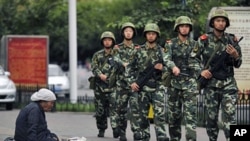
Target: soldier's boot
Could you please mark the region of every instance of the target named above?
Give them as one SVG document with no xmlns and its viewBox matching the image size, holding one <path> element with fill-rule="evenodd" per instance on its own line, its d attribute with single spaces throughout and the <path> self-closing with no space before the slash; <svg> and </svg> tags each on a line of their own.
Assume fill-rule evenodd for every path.
<svg viewBox="0 0 250 141">
<path fill-rule="evenodd" d="M 103 129 L 99 130 L 99 132 L 97 136 L 100 137 L 104 137 L 105 130 L 101 130 Z"/>
<path fill-rule="evenodd" d="M 161 137 L 163 138 L 158 138 L 157 141 L 169 141 L 169 138 L 167 137 Z"/>
<path fill-rule="evenodd" d="M 134 141 L 142 141 L 143 138 L 141 133 L 139 132 L 135 132 L 133 138 L 134 136 Z"/>
<path fill-rule="evenodd" d="M 126 134 L 127 133 L 123 130 L 120 130 L 120 136 L 119 141 L 127 141 Z"/>
<path fill-rule="evenodd" d="M 119 130 L 119 128 L 113 128 L 113 136 L 114 138 L 118 138 L 120 133 Z"/>
<path fill-rule="evenodd" d="M 120 135 L 120 137 L 119 141 L 127 141 L 127 139 L 125 135 Z"/>
</svg>

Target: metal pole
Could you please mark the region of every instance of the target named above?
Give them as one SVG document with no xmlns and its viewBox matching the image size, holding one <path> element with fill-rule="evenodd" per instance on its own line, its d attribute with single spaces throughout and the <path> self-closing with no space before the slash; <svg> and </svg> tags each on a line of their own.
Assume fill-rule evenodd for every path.
<svg viewBox="0 0 250 141">
<path fill-rule="evenodd" d="M 77 101 L 77 32 L 76 15 L 76 0 L 68 0 L 69 6 L 69 42 L 69 53 L 70 77 L 70 99 L 71 103 L 76 103 Z"/>
</svg>

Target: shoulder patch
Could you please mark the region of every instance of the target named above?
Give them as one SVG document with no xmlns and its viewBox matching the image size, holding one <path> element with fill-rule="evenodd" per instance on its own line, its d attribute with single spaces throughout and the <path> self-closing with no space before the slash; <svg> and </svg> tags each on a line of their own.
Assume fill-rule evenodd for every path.
<svg viewBox="0 0 250 141">
<path fill-rule="evenodd" d="M 168 44 L 172 44 L 172 40 L 167 39 L 166 42 Z"/>
<path fill-rule="evenodd" d="M 140 45 L 138 45 L 138 44 L 133 47 L 136 49 L 142 48 L 140 46 Z"/>
<path fill-rule="evenodd" d="M 120 45 L 116 45 L 112 48 L 117 49 L 121 48 L 118 46 Z"/>
<path fill-rule="evenodd" d="M 207 34 L 204 34 L 199 37 L 201 40 L 207 40 L 208 38 Z"/>
</svg>

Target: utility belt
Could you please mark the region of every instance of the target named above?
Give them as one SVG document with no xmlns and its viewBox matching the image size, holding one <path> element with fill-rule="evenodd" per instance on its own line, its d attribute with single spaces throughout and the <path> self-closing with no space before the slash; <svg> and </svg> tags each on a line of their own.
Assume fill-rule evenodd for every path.
<svg viewBox="0 0 250 141">
<path fill-rule="evenodd" d="M 179 71 L 183 74 L 188 74 L 186 75 L 182 75 L 182 77 L 194 77 L 195 76 L 195 72 L 190 69 L 182 69 Z"/>
<path fill-rule="evenodd" d="M 148 80 L 145 85 L 151 88 L 156 88 L 157 84 L 157 81 L 154 79 L 152 78 Z"/>
<path fill-rule="evenodd" d="M 213 77 L 219 80 L 226 80 L 228 77 L 233 76 L 234 76 L 234 73 L 232 72 L 229 73 L 224 71 L 218 71 L 213 73 Z"/>
<path fill-rule="evenodd" d="M 193 73 L 190 69 L 186 68 L 182 69 L 181 67 L 180 72 L 186 74 L 187 74 L 191 76 L 193 75 Z M 191 73 L 192 73 L 192 74 L 191 75 Z"/>
<path fill-rule="evenodd" d="M 106 93 L 114 91 L 114 89 L 109 86 L 109 83 L 107 83 L 101 80 L 102 79 L 97 79 L 97 81 L 96 86 L 97 86 L 99 91 Z"/>
</svg>

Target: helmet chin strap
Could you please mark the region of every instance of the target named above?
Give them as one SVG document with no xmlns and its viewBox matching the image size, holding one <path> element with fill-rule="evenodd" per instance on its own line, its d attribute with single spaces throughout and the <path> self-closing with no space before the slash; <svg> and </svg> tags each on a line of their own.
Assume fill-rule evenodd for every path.
<svg viewBox="0 0 250 141">
<path fill-rule="evenodd" d="M 110 45 L 109 47 L 105 47 L 105 49 L 111 49 L 112 47 Z"/>
<path fill-rule="evenodd" d="M 129 38 L 126 38 L 124 35 L 124 39 L 128 41 L 131 41 L 133 37 Z"/>
</svg>

